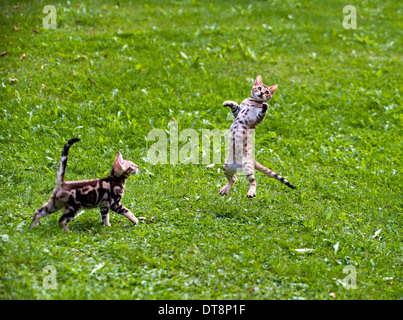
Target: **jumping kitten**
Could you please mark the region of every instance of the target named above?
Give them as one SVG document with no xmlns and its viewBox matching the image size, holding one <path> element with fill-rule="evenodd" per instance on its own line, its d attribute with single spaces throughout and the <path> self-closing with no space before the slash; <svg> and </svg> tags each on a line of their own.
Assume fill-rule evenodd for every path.
<svg viewBox="0 0 403 320">
<path fill-rule="evenodd" d="M 74 217 L 77 213 L 79 209 L 87 209 L 100 207 L 102 221 L 104 225 L 110 226 L 109 219 L 109 209 L 126 217 L 134 224 L 138 223 L 137 218 L 126 208 L 120 203 L 124 190 L 126 180 L 129 176 L 138 173 L 138 166 L 128 160 L 124 160 L 119 152 L 117 153 L 111 172 L 106 178 L 78 181 L 64 181 L 65 169 L 66 169 L 68 152 L 71 145 L 81 140 L 77 138 L 68 141 L 63 148 L 58 169 L 56 181 L 56 186 L 48 202 L 36 211 L 29 228 L 31 229 L 37 225 L 39 219 L 64 208 L 63 214 L 58 223 L 63 227 L 65 231 L 69 231 L 68 224 Z"/>
<path fill-rule="evenodd" d="M 239 105 L 233 101 L 226 101 L 222 104 L 229 107 L 234 115 L 235 119 L 230 128 L 229 139 L 229 148 L 228 155 L 222 168 L 229 182 L 218 192 L 222 195 L 227 195 L 236 180 L 235 173 L 239 167 L 246 175 L 250 184 L 250 188 L 247 194 L 249 198 L 256 196 L 256 184 L 254 170 L 255 168 L 266 175 L 280 181 L 289 187 L 295 189 L 293 185 L 276 173 L 255 161 L 252 152 L 252 139 L 255 127 L 263 120 L 267 112 L 268 106 L 267 102 L 271 99 L 278 87 L 277 83 L 270 87 L 263 84 L 260 74 L 256 79 L 251 91 L 251 97 L 247 98 Z"/>
</svg>

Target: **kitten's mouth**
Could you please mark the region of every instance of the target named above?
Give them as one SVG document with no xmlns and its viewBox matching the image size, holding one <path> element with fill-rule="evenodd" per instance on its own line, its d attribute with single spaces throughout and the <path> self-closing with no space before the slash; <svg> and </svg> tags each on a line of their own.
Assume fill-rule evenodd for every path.
<svg viewBox="0 0 403 320">
<path fill-rule="evenodd" d="M 255 100 L 259 102 L 264 101 L 264 95 L 262 93 L 258 93 L 254 95 L 255 99 Z"/>
<path fill-rule="evenodd" d="M 130 175 L 128 176 L 138 174 L 139 168 L 138 170 L 138 166 L 134 167 L 130 167 L 126 172 L 126 174 Z"/>
</svg>

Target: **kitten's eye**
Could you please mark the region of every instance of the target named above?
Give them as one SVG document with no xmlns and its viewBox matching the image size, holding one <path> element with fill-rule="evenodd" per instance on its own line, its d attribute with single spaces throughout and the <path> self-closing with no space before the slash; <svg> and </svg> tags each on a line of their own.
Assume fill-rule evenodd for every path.
<svg viewBox="0 0 403 320">
<path fill-rule="evenodd" d="M 267 90 L 264 92 L 267 94 L 269 94 L 269 91 Z"/>
<path fill-rule="evenodd" d="M 261 89 L 261 87 L 258 87 L 259 92 Z"/>
</svg>

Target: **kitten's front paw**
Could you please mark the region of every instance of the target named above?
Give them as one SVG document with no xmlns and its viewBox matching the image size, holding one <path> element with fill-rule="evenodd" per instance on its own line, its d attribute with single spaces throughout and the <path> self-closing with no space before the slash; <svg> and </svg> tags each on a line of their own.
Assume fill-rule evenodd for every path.
<svg viewBox="0 0 403 320">
<path fill-rule="evenodd" d="M 233 101 L 225 101 L 223 104 L 224 107 L 228 107 L 233 108 L 237 106 L 237 103 Z"/>
<path fill-rule="evenodd" d="M 264 102 L 262 105 L 262 111 L 265 112 L 266 112 L 268 108 L 268 104 Z"/>
<path fill-rule="evenodd" d="M 134 225 L 137 225 L 138 223 L 138 219 L 133 215 L 132 214 L 132 219 L 130 219 Z"/>
</svg>

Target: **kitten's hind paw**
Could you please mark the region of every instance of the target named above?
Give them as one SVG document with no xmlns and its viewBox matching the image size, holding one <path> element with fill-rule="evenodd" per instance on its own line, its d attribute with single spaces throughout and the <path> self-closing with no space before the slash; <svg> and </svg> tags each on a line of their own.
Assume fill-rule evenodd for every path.
<svg viewBox="0 0 403 320">
<path fill-rule="evenodd" d="M 250 198 L 256 197 L 256 192 L 254 191 L 250 191 L 247 193 L 247 197 Z"/>
<path fill-rule="evenodd" d="M 225 187 L 219 190 L 219 194 L 223 196 L 228 195 L 228 189 L 227 191 Z"/>
<path fill-rule="evenodd" d="M 34 214 L 34 216 L 29 227 L 29 231 L 30 230 L 36 226 L 40 218 L 40 216 L 38 212 Z"/>
<path fill-rule="evenodd" d="M 33 229 L 37 224 L 37 221 L 33 222 L 35 221 L 32 221 L 29 227 L 29 230 Z"/>
</svg>

